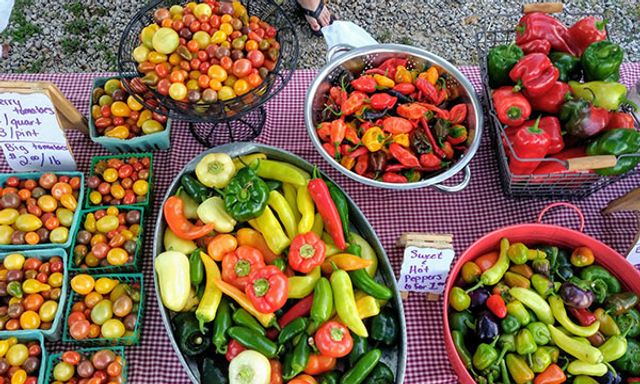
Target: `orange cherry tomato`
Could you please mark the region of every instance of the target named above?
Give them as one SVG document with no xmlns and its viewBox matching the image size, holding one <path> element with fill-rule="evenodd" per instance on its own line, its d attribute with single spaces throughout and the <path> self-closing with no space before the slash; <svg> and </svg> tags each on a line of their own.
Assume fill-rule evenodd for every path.
<svg viewBox="0 0 640 384">
<path fill-rule="evenodd" d="M 51 189 L 51 194 L 55 199 L 60 200 L 61 197 L 66 194 L 72 194 L 72 189 L 70 185 L 66 183 L 60 182 L 56 182 Z"/>
</svg>

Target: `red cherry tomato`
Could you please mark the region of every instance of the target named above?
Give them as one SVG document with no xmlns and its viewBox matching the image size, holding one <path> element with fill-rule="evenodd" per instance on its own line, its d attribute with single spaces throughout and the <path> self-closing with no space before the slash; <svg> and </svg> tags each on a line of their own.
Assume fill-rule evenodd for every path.
<svg viewBox="0 0 640 384">
<path fill-rule="evenodd" d="M 258 68 L 262 66 L 264 63 L 265 59 L 264 55 L 261 51 L 257 50 L 252 50 L 247 54 L 247 58 L 251 63 L 251 64 L 254 68 Z"/>
<path fill-rule="evenodd" d="M 233 64 L 232 70 L 233 74 L 239 78 L 245 77 L 246 76 L 250 74 L 252 66 L 252 62 L 250 60 L 246 59 L 237 59 Z"/>
</svg>

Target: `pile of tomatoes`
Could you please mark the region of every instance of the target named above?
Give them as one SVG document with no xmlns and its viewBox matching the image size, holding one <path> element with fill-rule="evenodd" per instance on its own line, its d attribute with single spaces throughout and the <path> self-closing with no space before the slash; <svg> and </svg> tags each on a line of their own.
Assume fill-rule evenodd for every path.
<svg viewBox="0 0 640 384">
<path fill-rule="evenodd" d="M 120 139 L 128 139 L 163 131 L 167 120 L 166 116 L 147 109 L 133 96 L 127 93 L 119 78 L 114 78 L 106 81 L 103 87 L 95 87 L 92 92 L 92 99 L 91 114 L 98 135 Z"/>
<path fill-rule="evenodd" d="M 89 190 L 89 205 L 97 206 L 104 205 L 115 205 L 144 203 L 148 199 L 150 175 L 151 161 L 150 157 L 139 157 L 119 158 L 116 157 L 98 161 L 92 171 L 92 175 L 88 178 L 87 183 Z"/>
<path fill-rule="evenodd" d="M 53 368 L 53 379 L 57 382 L 80 382 L 88 384 L 111 383 L 123 383 L 123 368 L 125 363 L 123 357 L 112 350 L 104 348 L 98 351 L 74 350 L 67 351 L 62 354 L 59 361 Z"/>
<path fill-rule="evenodd" d="M 75 340 L 93 339 L 97 338 L 108 339 L 117 339 L 132 336 L 136 329 L 138 320 L 137 315 L 141 298 L 141 287 L 139 282 L 129 283 L 121 281 L 116 278 L 102 277 L 95 281 L 92 276 L 85 274 L 78 274 L 70 281 L 71 287 L 79 300 L 73 303 L 70 314 L 67 319 L 67 326 L 64 330 Z"/>
<path fill-rule="evenodd" d="M 42 350 L 40 344 L 34 341 L 26 342 L 20 341 L 14 336 L 4 340 L 0 340 L 0 382 L 4 383 L 19 384 L 38 384 L 38 372 L 42 363 Z"/>
<path fill-rule="evenodd" d="M 55 255 L 45 261 L 32 257 L 26 258 L 22 253 L 14 253 L 6 256 L 0 266 L 0 330 L 14 331 L 19 330 L 50 329 L 58 310 L 64 277 L 64 268 L 62 259 Z"/>
<path fill-rule="evenodd" d="M 111 207 L 86 213 L 82 229 L 77 233 L 73 250 L 73 265 L 82 268 L 120 266 L 133 262 L 136 253 L 138 240 L 141 230 L 141 209 L 120 210 L 115 207 Z"/>
<path fill-rule="evenodd" d="M 8 177 L 0 187 L 0 245 L 12 245 L 48 243 L 64 244 L 69 236 L 69 229 L 72 225 L 74 213 L 78 207 L 78 199 L 82 183 L 80 177 L 59 176 L 54 173 L 43 173 L 38 180 L 32 178 L 20 179 L 15 176 Z"/>
<path fill-rule="evenodd" d="M 140 45 L 131 53 L 138 64 L 138 70 L 145 75 L 141 79 L 145 85 L 153 87 L 161 94 L 178 101 L 211 103 L 228 100 L 243 95 L 260 85 L 269 72 L 274 70 L 280 53 L 280 45 L 276 39 L 277 31 L 274 27 L 255 16 L 249 16 L 246 9 L 239 1 L 225 2 L 207 0 L 201 3 L 189 2 L 185 6 L 175 5 L 169 8 L 159 8 L 154 13 L 155 23 L 147 26 L 140 33 Z"/>
</svg>

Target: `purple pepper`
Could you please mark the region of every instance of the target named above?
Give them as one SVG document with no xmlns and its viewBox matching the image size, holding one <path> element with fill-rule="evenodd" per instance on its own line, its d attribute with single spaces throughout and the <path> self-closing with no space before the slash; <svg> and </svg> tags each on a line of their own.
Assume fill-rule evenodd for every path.
<svg viewBox="0 0 640 384">
<path fill-rule="evenodd" d="M 490 295 L 490 293 L 485 287 L 481 287 L 469 292 L 469 295 L 471 300 L 470 309 L 476 309 L 484 305 Z"/>
<path fill-rule="evenodd" d="M 566 305 L 575 308 L 582 309 L 590 307 L 594 300 L 594 294 L 590 291 L 582 289 L 572 283 L 566 282 L 562 284 L 559 292 L 561 297 Z"/>
<path fill-rule="evenodd" d="M 476 334 L 481 342 L 490 342 L 498 336 L 499 332 L 499 327 L 497 318 L 491 313 L 487 311 L 482 311 L 479 316 L 476 325 Z"/>
</svg>

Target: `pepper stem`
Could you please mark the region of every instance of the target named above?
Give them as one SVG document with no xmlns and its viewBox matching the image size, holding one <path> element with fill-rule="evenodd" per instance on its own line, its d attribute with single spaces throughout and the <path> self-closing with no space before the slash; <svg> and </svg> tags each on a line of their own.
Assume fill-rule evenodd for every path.
<svg viewBox="0 0 640 384">
<path fill-rule="evenodd" d="M 243 277 L 248 275 L 250 271 L 251 267 L 250 263 L 248 261 L 244 260 L 240 260 L 235 264 L 234 271 L 237 276 Z"/>
<path fill-rule="evenodd" d="M 315 248 L 310 244 L 305 244 L 299 249 L 299 254 L 302 258 L 307 259 L 312 258 L 315 254 Z"/>
<path fill-rule="evenodd" d="M 508 108 L 506 112 L 507 117 L 511 120 L 515 120 L 521 117 L 522 113 L 522 111 L 519 107 L 513 106 L 509 108 Z"/>
<path fill-rule="evenodd" d="M 254 293 L 257 297 L 261 297 L 265 296 L 268 292 L 270 287 L 270 285 L 267 279 L 262 278 L 254 281 L 253 286 Z"/>
<path fill-rule="evenodd" d="M 341 342 L 343 340 L 344 336 L 344 332 L 341 328 L 337 327 L 332 327 L 330 331 L 330 335 L 332 340 L 337 342 Z"/>
<path fill-rule="evenodd" d="M 477 283 L 477 284 L 466 290 L 465 289 L 465 293 L 469 293 L 474 291 L 479 288 L 483 286 L 484 285 L 481 281 Z"/>
</svg>

